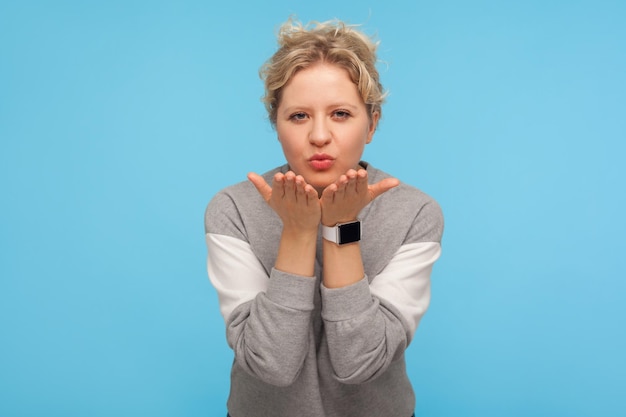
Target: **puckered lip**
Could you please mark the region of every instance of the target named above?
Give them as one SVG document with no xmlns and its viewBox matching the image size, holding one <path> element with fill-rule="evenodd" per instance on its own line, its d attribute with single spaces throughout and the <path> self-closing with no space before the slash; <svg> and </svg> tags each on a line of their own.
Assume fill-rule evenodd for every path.
<svg viewBox="0 0 626 417">
<path fill-rule="evenodd" d="M 309 158 L 309 161 L 316 161 L 329 160 L 333 160 L 336 159 L 327 154 L 323 153 L 319 153 L 314 155 Z"/>
</svg>

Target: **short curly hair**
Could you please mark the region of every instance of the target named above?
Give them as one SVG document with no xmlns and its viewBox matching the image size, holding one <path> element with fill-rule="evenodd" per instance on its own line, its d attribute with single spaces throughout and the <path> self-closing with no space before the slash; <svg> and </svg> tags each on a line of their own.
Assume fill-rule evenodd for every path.
<svg viewBox="0 0 626 417">
<path fill-rule="evenodd" d="M 380 82 L 380 77 L 376 67 L 377 58 L 376 54 L 377 44 L 369 37 L 351 25 L 338 20 L 323 22 L 312 22 L 306 25 L 290 19 L 279 28 L 278 37 L 279 48 L 260 69 L 260 75 L 265 84 L 265 93 L 263 100 L 271 123 L 275 127 L 277 119 L 277 109 L 280 104 L 283 89 L 296 72 L 321 62 L 337 65 L 347 70 L 351 79 L 356 85 L 370 116 L 375 113 L 381 114 L 381 108 L 386 95 Z"/>
</svg>

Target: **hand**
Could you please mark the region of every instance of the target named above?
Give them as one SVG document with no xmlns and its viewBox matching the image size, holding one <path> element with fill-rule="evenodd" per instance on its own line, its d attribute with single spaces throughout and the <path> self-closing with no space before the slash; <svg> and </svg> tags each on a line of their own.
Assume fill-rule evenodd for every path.
<svg viewBox="0 0 626 417">
<path fill-rule="evenodd" d="M 284 174 L 282 173 L 276 173 L 273 179 L 272 186 L 269 186 L 263 177 L 255 173 L 249 173 L 248 178 L 253 184 L 263 198 L 282 220 L 284 229 L 299 231 L 317 231 L 321 216 L 321 209 L 318 194 L 314 187 L 306 183 L 303 177 L 290 171 Z"/>
<path fill-rule="evenodd" d="M 321 220 L 323 225 L 332 226 L 341 223 L 355 220 L 362 209 L 379 196 L 385 192 L 399 185 L 399 180 L 392 178 L 384 179 L 375 184 L 369 185 L 368 182 L 367 171 L 364 169 L 355 170 L 351 169 L 336 181 L 325 188 L 320 199 L 322 214 Z"/>
</svg>

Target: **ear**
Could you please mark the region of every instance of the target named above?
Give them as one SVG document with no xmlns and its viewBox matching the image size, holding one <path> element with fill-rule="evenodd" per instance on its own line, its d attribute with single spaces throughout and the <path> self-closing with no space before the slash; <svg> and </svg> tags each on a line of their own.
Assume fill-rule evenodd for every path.
<svg viewBox="0 0 626 417">
<path fill-rule="evenodd" d="M 366 143 L 369 144 L 372 140 L 377 127 L 378 122 L 380 118 L 380 113 L 377 111 L 373 111 L 370 118 L 370 123 L 368 129 L 367 138 Z"/>
</svg>

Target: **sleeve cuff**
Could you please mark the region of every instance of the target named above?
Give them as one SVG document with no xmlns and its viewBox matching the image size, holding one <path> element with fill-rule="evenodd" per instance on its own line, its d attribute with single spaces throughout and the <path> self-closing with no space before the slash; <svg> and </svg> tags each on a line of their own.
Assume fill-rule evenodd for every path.
<svg viewBox="0 0 626 417">
<path fill-rule="evenodd" d="M 266 294 L 269 299 L 275 303 L 295 310 L 306 311 L 312 311 L 314 307 L 314 296 L 316 285 L 316 281 L 315 277 L 308 277 L 286 273 L 272 268 L 270 275 L 269 283 Z"/>
<path fill-rule="evenodd" d="M 342 321 L 350 319 L 359 315 L 371 307 L 374 301 L 370 291 L 368 279 L 366 275 L 363 279 L 351 285 L 341 288 L 330 289 L 321 284 L 322 306 L 322 316 L 325 321 Z"/>
</svg>

